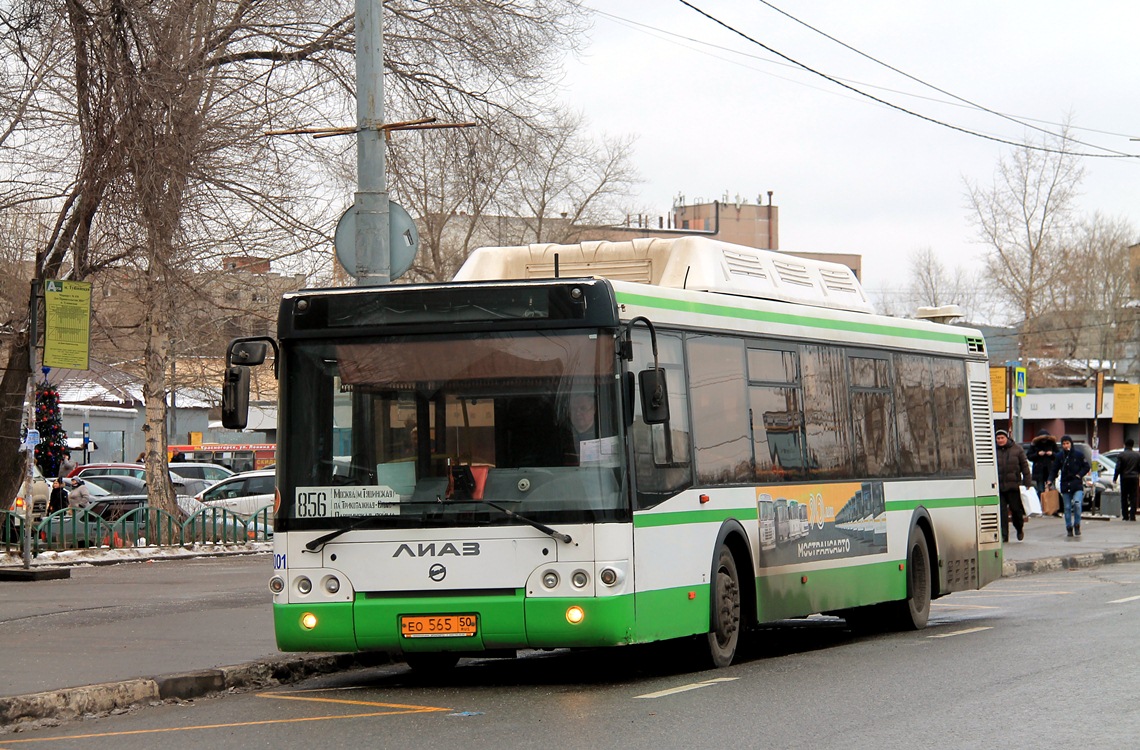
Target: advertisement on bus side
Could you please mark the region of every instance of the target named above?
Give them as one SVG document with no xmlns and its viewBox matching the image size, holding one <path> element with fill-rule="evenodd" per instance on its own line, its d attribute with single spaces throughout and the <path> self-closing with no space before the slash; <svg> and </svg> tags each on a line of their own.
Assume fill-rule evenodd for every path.
<svg viewBox="0 0 1140 750">
<path fill-rule="evenodd" d="M 885 553 L 887 549 L 887 530 L 882 481 L 818 485 L 801 485 L 757 488 L 761 568 L 821 560 L 829 560 Z"/>
</svg>

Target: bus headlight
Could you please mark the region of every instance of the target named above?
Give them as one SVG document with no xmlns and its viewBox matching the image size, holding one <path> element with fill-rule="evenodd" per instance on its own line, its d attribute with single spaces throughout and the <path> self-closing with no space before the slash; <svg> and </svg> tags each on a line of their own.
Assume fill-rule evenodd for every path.
<svg viewBox="0 0 1140 750">
<path fill-rule="evenodd" d="M 328 594 L 336 594 L 340 588 L 340 581 L 334 576 L 327 576 L 324 581 L 324 588 Z"/>
<path fill-rule="evenodd" d="M 270 579 L 269 586 L 272 593 L 279 594 L 285 589 L 285 581 L 279 576 L 275 576 Z"/>
<path fill-rule="evenodd" d="M 545 588 L 549 589 L 553 589 L 557 587 L 560 579 L 557 573 L 553 570 L 546 570 L 542 576 L 542 583 Z"/>
<path fill-rule="evenodd" d="M 569 623 L 573 625 L 580 624 L 584 619 L 584 611 L 579 605 L 573 605 L 566 610 L 566 618 Z"/>
<path fill-rule="evenodd" d="M 587 573 L 582 570 L 575 570 L 571 577 L 571 584 L 576 588 L 584 588 L 587 584 L 589 579 Z"/>
<path fill-rule="evenodd" d="M 312 589 L 312 582 L 308 577 L 302 576 L 297 579 L 296 582 L 297 589 L 300 594 L 305 595 L 309 594 Z"/>
<path fill-rule="evenodd" d="M 317 619 L 315 615 L 311 613 L 304 613 L 301 618 L 301 623 L 302 627 L 308 630 L 311 630 L 315 628 L 317 624 Z"/>
</svg>

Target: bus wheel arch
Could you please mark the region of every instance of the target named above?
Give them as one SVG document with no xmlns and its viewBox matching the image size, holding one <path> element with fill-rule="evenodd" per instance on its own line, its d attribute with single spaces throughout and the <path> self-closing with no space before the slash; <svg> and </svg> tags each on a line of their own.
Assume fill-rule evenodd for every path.
<svg viewBox="0 0 1140 750">
<path fill-rule="evenodd" d="M 727 521 L 721 528 L 715 544 L 710 575 L 710 611 L 709 630 L 705 637 L 710 664 L 717 668 L 729 666 L 734 659 L 740 643 L 742 631 L 755 621 L 756 614 L 754 569 L 744 530 L 737 521 Z"/>
<path fill-rule="evenodd" d="M 931 600 L 937 599 L 943 595 L 941 588 L 941 572 L 939 564 L 939 556 L 934 529 L 934 523 L 927 510 L 923 507 L 918 507 L 912 517 L 910 531 L 908 535 L 908 551 L 910 547 L 910 541 L 917 530 L 925 535 L 929 561 L 931 567 L 930 576 L 930 596 Z M 907 595 L 910 596 L 910 580 L 908 576 L 908 584 Z"/>
<path fill-rule="evenodd" d="M 938 577 L 936 567 L 929 518 L 916 515 L 909 532 L 905 556 L 906 594 L 904 599 L 889 604 L 890 623 L 898 630 L 920 630 L 926 627 L 932 602 L 936 595 Z"/>
</svg>

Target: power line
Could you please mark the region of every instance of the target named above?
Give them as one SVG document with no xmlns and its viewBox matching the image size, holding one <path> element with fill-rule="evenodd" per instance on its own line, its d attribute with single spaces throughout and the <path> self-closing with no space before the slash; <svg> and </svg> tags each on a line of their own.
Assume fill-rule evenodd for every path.
<svg viewBox="0 0 1140 750">
<path fill-rule="evenodd" d="M 722 56 L 713 54 L 672 40 L 679 40 L 703 47 L 730 53 L 736 56 L 790 69 L 802 70 L 797 65 L 751 53 L 682 34 L 594 8 L 590 8 L 591 12 L 650 36 L 671 37 L 663 40 L 724 62 L 822 92 L 837 94 L 834 90 L 809 85 L 800 80 L 778 75 Z M 911 98 L 964 109 L 977 109 L 975 105 L 928 96 L 858 80 L 836 76 L 837 80 Z M 1060 128 L 1062 124 L 1046 119 L 998 112 L 1000 116 L 1019 122 L 1034 122 Z M 1073 124 L 1069 127 L 1073 130 L 1135 140 L 1128 134 Z"/>
<path fill-rule="evenodd" d="M 942 127 L 976 137 L 1014 147 L 1049 153 L 1092 158 L 1127 159 L 1140 158 L 1140 155 L 1109 153 L 1101 154 L 1069 151 L 1026 143 L 1020 143 L 978 132 L 924 115 L 870 94 L 796 60 L 763 43 L 699 8 L 687 0 L 677 0 L 682 4 L 720 26 L 759 47 L 807 71 L 861 96 L 898 111 Z"/>
<path fill-rule="evenodd" d="M 959 96 L 927 82 L 874 57 L 838 39 L 786 12 L 766 0 L 756 0 L 761 4 L 777 12 L 796 23 L 801 25 L 852 52 L 908 79 L 972 107 L 1033 130 L 1087 147 L 1101 150 L 1119 156 L 1133 156 L 1123 152 L 1074 139 L 1031 124 Z"/>
</svg>

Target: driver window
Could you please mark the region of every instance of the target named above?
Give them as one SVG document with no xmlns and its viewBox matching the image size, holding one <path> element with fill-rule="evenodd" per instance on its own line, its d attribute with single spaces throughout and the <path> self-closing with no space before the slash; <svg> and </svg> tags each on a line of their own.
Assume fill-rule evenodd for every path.
<svg viewBox="0 0 1140 750">
<path fill-rule="evenodd" d="M 690 432 L 688 412 L 687 379 L 682 352 L 682 343 L 679 335 L 657 333 L 659 365 L 666 370 L 670 413 L 670 422 L 666 424 L 646 425 L 642 418 L 639 396 L 635 393 L 633 400 L 634 417 L 632 431 L 637 489 L 637 503 L 639 508 L 652 507 L 692 485 L 690 458 Z M 653 366 L 653 355 L 648 332 L 643 328 L 635 328 L 633 335 L 633 359 L 630 365 L 630 373 L 635 373 Z"/>
</svg>

